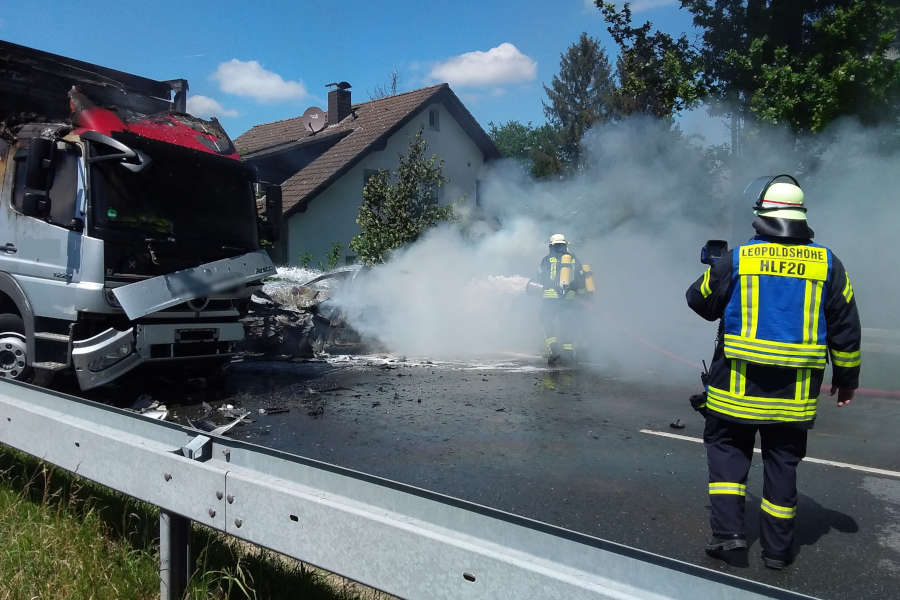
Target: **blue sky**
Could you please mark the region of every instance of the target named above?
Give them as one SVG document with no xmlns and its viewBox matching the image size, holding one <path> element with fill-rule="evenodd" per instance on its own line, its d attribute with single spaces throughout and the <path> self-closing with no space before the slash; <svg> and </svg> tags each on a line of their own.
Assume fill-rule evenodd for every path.
<svg viewBox="0 0 900 600">
<path fill-rule="evenodd" d="M 256 124 L 297 116 L 310 106 L 327 108 L 325 84 L 343 80 L 351 82 L 354 103 L 367 100 L 376 86 L 387 84 L 392 70 L 399 71 L 401 92 L 447 80 L 481 124 L 514 120 L 543 123 L 543 87 L 558 70 L 560 54 L 584 31 L 601 40 L 613 60 L 616 53 L 600 15 L 590 0 L 538 0 L 461 2 L 448 0 L 379 2 L 353 0 L 274 2 L 259 0 L 252 2 L 65 2 L 51 0 L 47 2 L 0 2 L 0 39 L 158 79 L 187 78 L 190 84 L 189 107 L 194 114 L 215 114 L 234 138 Z M 651 20 L 658 28 L 674 33 L 691 32 L 690 16 L 678 8 L 678 0 L 638 0 L 631 3 L 635 21 Z M 697 114 L 688 120 L 702 129 L 706 114 Z"/>
</svg>

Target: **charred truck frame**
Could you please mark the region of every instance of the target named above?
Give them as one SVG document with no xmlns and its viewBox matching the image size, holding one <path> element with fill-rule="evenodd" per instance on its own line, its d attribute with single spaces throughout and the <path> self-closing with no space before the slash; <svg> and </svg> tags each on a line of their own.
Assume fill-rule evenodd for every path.
<svg viewBox="0 0 900 600">
<path fill-rule="evenodd" d="M 228 360 L 245 336 L 240 319 L 247 311 L 251 293 L 275 268 L 259 242 L 261 227 L 272 240 L 280 230 L 280 190 L 276 185 L 266 188 L 268 222 L 261 226 L 256 210 L 255 174 L 243 165 L 230 139 L 216 120 L 202 120 L 186 114 L 186 80 L 157 81 L 0 41 L 0 377 L 26 379 L 33 373 L 73 369 L 83 390 L 114 380 L 142 363 L 173 361 L 201 369 L 214 369 Z"/>
</svg>

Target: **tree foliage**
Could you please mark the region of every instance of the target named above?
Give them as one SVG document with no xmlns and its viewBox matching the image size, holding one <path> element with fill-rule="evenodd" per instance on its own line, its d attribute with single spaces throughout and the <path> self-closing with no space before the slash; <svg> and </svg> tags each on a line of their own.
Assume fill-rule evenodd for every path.
<svg viewBox="0 0 900 600">
<path fill-rule="evenodd" d="M 578 41 L 570 46 L 561 56 L 559 74 L 554 76 L 550 86 L 543 86 L 549 101 L 543 104 L 544 112 L 550 123 L 560 130 L 562 159 L 570 165 L 577 165 L 579 154 L 579 143 L 585 131 L 597 123 L 608 120 L 611 114 L 614 85 L 610 64 L 605 51 L 595 39 L 582 32 Z"/>
<path fill-rule="evenodd" d="M 895 122 L 900 114 L 900 63 L 897 59 L 898 31 L 900 27 L 900 3 L 895 0 L 715 0 L 682 0 L 681 5 L 692 13 L 694 24 L 703 30 L 702 60 L 705 79 L 714 95 L 726 108 L 744 116 L 752 115 L 764 122 L 789 125 L 795 132 L 820 131 L 839 116 L 855 115 L 865 123 Z"/>
<path fill-rule="evenodd" d="M 563 171 L 564 166 L 560 157 L 560 136 L 558 130 L 548 123 L 535 128 L 529 121 L 528 125 L 512 120 L 501 124 L 489 123 L 489 134 L 503 157 L 516 159 L 535 177 L 541 178 L 559 173 Z"/>
<path fill-rule="evenodd" d="M 700 62 L 698 53 L 692 50 L 686 36 L 675 38 L 668 34 L 652 29 L 652 24 L 648 21 L 639 26 L 632 25 L 630 5 L 626 2 L 621 10 L 611 3 L 594 0 L 608 25 L 608 30 L 619 48 L 616 73 L 618 84 L 613 95 L 613 109 L 619 117 L 637 113 L 668 119 L 681 110 L 694 106 L 704 93 L 700 75 Z"/>
<path fill-rule="evenodd" d="M 427 146 L 421 129 L 410 141 L 407 154 L 399 156 L 399 162 L 395 171 L 379 170 L 370 177 L 363 188 L 363 201 L 356 221 L 362 231 L 351 240 L 350 245 L 362 262 L 369 265 L 385 262 L 390 251 L 416 241 L 423 232 L 441 222 L 453 220 L 454 214 L 452 205 L 440 206 L 437 201 L 437 192 L 448 180 L 442 175 L 443 161 L 434 156 L 426 157 Z"/>
</svg>

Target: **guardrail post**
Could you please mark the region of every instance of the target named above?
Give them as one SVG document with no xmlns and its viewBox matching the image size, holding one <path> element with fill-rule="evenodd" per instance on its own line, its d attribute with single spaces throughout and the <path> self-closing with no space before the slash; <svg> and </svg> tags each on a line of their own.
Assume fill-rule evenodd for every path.
<svg viewBox="0 0 900 600">
<path fill-rule="evenodd" d="M 189 543 L 190 525 L 190 520 L 182 516 L 160 509 L 160 600 L 181 600 L 187 587 L 188 577 L 190 569 L 190 547 Z"/>
</svg>

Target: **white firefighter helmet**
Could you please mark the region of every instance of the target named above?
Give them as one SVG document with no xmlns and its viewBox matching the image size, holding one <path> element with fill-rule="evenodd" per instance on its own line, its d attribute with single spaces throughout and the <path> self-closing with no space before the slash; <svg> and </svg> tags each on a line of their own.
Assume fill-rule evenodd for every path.
<svg viewBox="0 0 900 600">
<path fill-rule="evenodd" d="M 561 244 L 562 245 L 567 245 L 568 243 L 563 233 L 557 233 L 550 236 L 549 241 L 550 246 Z"/>
<path fill-rule="evenodd" d="M 804 193 L 800 187 L 787 182 L 777 182 L 768 187 L 764 195 L 760 207 L 757 211 L 757 215 L 794 220 L 807 220 L 804 204 Z"/>
<path fill-rule="evenodd" d="M 755 198 L 754 213 L 759 216 L 801 221 L 807 221 L 806 210 L 804 203 L 804 194 L 796 179 L 788 175 L 781 175 L 774 177 L 766 177 L 760 178 L 747 187 L 749 191 L 752 187 L 760 190 Z M 791 181 L 776 181 L 783 178 Z"/>
</svg>

